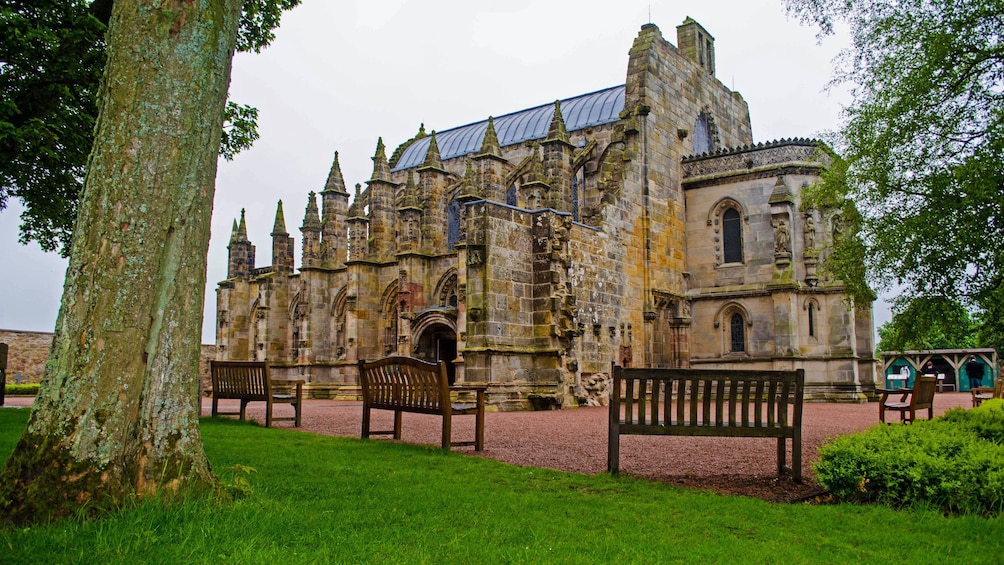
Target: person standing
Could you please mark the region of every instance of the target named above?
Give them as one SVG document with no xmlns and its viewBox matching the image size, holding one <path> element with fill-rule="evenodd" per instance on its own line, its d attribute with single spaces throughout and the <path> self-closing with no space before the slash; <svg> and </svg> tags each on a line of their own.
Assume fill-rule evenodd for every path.
<svg viewBox="0 0 1004 565">
<path fill-rule="evenodd" d="M 975 355 L 971 355 L 966 364 L 966 370 L 970 384 L 970 390 L 972 390 L 983 385 L 982 384 L 984 371 L 984 365 L 979 361 Z"/>
</svg>

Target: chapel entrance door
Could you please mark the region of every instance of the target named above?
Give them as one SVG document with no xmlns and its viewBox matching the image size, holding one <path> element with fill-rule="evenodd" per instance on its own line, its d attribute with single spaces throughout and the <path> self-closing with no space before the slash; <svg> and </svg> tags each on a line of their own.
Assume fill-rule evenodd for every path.
<svg viewBox="0 0 1004 565">
<path fill-rule="evenodd" d="M 415 356 L 420 359 L 433 362 L 444 361 L 447 365 L 447 373 L 450 385 L 454 384 L 456 371 L 453 362 L 457 355 L 457 342 L 455 329 L 443 324 L 433 324 L 424 329 L 418 338 Z"/>
</svg>

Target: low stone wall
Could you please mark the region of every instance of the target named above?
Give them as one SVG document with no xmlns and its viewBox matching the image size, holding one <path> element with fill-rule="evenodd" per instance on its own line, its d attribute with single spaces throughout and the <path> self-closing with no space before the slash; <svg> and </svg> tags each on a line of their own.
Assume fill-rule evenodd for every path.
<svg viewBox="0 0 1004 565">
<path fill-rule="evenodd" d="M 51 332 L 38 332 L 7 330 L 0 329 L 0 343 L 8 344 L 7 375 L 7 382 L 14 384 L 19 377 L 22 384 L 40 382 L 51 344 L 53 335 Z"/>
<path fill-rule="evenodd" d="M 0 343 L 6 343 L 8 347 L 7 382 L 14 383 L 20 374 L 21 383 L 39 383 L 44 373 L 44 368 L 52 341 L 54 335 L 50 332 L 38 332 L 0 329 Z M 212 344 L 203 344 L 201 348 L 201 355 L 199 372 L 203 390 L 209 390 L 209 361 L 216 357 L 216 346 Z"/>
</svg>

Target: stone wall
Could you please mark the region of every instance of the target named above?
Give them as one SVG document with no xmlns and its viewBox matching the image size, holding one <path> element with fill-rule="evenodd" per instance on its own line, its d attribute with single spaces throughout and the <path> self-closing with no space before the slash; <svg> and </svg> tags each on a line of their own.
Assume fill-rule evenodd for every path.
<svg viewBox="0 0 1004 565">
<path fill-rule="evenodd" d="M 14 383 L 16 376 L 20 373 L 23 383 L 39 383 L 43 375 L 53 337 L 52 332 L 38 332 L 0 329 L 0 343 L 8 343 L 7 383 Z M 211 344 L 202 344 L 199 374 L 202 381 L 202 391 L 210 390 L 209 361 L 216 358 L 216 346 Z"/>
<path fill-rule="evenodd" d="M 6 343 L 8 347 L 7 382 L 12 383 L 16 382 L 17 375 L 20 374 L 22 383 L 37 383 L 41 381 L 52 340 L 52 332 L 39 332 L 8 330 L 0 330 L 0 343 Z"/>
</svg>

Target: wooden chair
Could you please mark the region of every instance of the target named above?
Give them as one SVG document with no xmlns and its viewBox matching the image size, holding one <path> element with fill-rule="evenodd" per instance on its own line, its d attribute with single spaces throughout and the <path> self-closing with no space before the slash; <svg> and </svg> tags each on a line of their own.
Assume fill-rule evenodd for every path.
<svg viewBox="0 0 1004 565">
<path fill-rule="evenodd" d="M 995 398 L 1004 398 L 1004 377 L 996 379 L 993 387 L 978 387 L 971 389 L 972 399 L 972 406 L 975 407 L 979 406 L 983 401 Z"/>
<path fill-rule="evenodd" d="M 937 377 L 933 375 L 917 376 L 912 390 L 901 389 L 897 390 L 881 389 L 882 395 L 880 402 L 880 421 L 885 423 L 885 410 L 900 412 L 902 422 L 913 422 L 916 418 L 916 412 L 926 408 L 928 412 L 928 419 L 933 419 L 933 405 L 934 397 L 937 387 Z M 889 401 L 888 398 L 890 394 L 901 394 L 900 401 Z"/>
</svg>

